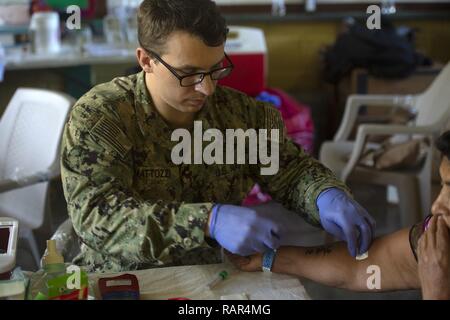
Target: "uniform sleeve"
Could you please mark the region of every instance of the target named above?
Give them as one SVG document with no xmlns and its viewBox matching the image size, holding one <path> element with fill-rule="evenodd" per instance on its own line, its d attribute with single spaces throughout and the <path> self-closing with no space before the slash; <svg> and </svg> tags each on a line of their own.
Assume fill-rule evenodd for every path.
<svg viewBox="0 0 450 320">
<path fill-rule="evenodd" d="M 129 265 L 150 264 L 156 265 L 170 263 L 174 257 L 185 251 L 204 245 L 204 230 L 212 203 L 198 203 L 194 204 L 158 201 L 154 203 L 142 199 L 132 188 L 134 172 L 132 157 L 132 144 L 114 113 L 100 111 L 103 103 L 88 97 L 80 100 L 74 107 L 63 134 L 61 160 L 62 180 L 69 213 L 75 230 L 83 243 L 92 249 L 106 256 L 113 256 Z"/>
<path fill-rule="evenodd" d="M 308 222 L 316 226 L 320 226 L 320 220 L 316 200 L 319 194 L 326 189 L 333 187 L 339 188 L 350 194 L 349 190 L 343 182 L 339 181 L 331 171 L 304 151 L 303 149 L 295 144 L 286 136 L 284 123 L 278 110 L 271 105 L 258 102 L 258 114 L 256 118 L 259 128 L 266 128 L 269 130 L 268 137 L 268 145 L 272 145 L 271 133 L 271 129 L 278 129 L 279 135 L 278 141 L 273 142 L 278 146 L 279 152 L 279 166 L 278 170 L 275 174 L 265 175 L 261 174 L 261 169 L 268 166 L 260 165 L 254 173 L 255 178 L 264 190 L 270 194 L 274 199 L 282 204 L 288 209 L 298 213 L 304 217 Z"/>
</svg>

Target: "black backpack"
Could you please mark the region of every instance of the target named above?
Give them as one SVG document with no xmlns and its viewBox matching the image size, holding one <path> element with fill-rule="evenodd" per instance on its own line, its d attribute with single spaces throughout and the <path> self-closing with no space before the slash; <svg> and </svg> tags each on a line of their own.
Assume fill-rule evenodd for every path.
<svg viewBox="0 0 450 320">
<path fill-rule="evenodd" d="M 343 77 L 350 73 L 353 68 L 363 68 L 367 69 L 369 73 L 377 77 L 392 78 L 402 78 L 408 76 L 415 70 L 418 65 L 430 65 L 431 61 L 415 51 L 413 40 L 414 36 L 414 31 L 410 29 L 402 33 L 397 29 L 385 18 L 383 17 L 381 29 L 370 30 L 363 24 L 353 22 L 348 25 L 348 31 L 338 36 L 334 45 L 326 51 L 324 56 L 325 64 L 324 76 L 326 81 L 332 83 L 336 83 Z"/>
</svg>

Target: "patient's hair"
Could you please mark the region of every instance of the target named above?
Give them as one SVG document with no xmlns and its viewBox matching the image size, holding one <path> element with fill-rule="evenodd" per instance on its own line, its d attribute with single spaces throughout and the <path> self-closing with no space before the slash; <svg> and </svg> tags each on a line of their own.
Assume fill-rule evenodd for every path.
<svg viewBox="0 0 450 320">
<path fill-rule="evenodd" d="M 165 44 L 171 33 L 175 31 L 185 31 L 200 38 L 207 45 L 213 47 L 222 45 L 226 40 L 227 33 L 228 31 L 224 17 L 222 17 L 214 1 L 208 0 L 144 0 L 141 4 L 138 13 L 138 37 L 140 45 L 145 49 L 153 51 L 160 55 L 164 55 Z"/>
<path fill-rule="evenodd" d="M 436 140 L 436 142 L 435 143 L 437 148 L 442 154 L 442 156 L 446 156 L 449 161 L 450 159 L 450 130 L 445 132 Z"/>
</svg>

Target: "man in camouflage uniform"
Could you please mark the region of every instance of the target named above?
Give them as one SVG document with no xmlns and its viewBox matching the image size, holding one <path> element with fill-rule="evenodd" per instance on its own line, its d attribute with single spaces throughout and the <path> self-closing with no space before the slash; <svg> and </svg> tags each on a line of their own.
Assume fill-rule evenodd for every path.
<svg viewBox="0 0 450 320">
<path fill-rule="evenodd" d="M 305 153 L 284 135 L 284 127 L 279 112 L 270 105 L 255 100 L 237 91 L 216 86 L 217 80 L 229 74 L 232 68 L 224 50 L 227 28 L 213 1 L 207 0 L 146 0 L 141 5 L 138 16 L 140 46 L 137 50 L 137 58 L 143 71 L 134 75 L 119 78 L 97 86 L 83 96 L 72 109 L 63 137 L 61 160 L 63 185 L 69 213 L 75 230 L 82 242 L 81 253 L 73 262 L 86 266 L 91 271 L 122 271 L 161 266 L 220 262 L 217 243 L 231 252 L 244 255 L 276 248 L 284 234 L 283 227 L 290 223 L 289 219 L 276 212 L 259 212 L 239 205 L 256 182 L 276 200 L 287 208 L 301 214 L 312 224 L 324 226 L 326 230 L 355 244 L 358 229 L 363 240 L 359 250 L 366 250 L 370 244 L 374 222 L 371 217 L 348 196 L 346 187 L 334 177 L 331 172 Z M 174 164 L 171 159 L 172 148 L 178 143 L 171 141 L 171 135 L 175 128 L 185 128 L 192 131 L 194 121 L 201 121 L 204 130 L 214 128 L 223 132 L 227 129 L 278 129 L 282 132 L 279 145 L 280 169 L 275 175 L 260 175 L 260 165 L 200 164 Z"/>
</svg>

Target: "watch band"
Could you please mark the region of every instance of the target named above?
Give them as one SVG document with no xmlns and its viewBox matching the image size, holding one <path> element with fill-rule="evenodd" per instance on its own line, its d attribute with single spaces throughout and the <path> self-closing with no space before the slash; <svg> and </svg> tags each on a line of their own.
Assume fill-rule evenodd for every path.
<svg viewBox="0 0 450 320">
<path fill-rule="evenodd" d="M 271 272 L 273 264 L 274 259 L 276 254 L 276 250 L 271 250 L 267 251 L 263 254 L 262 269 L 265 272 Z"/>
</svg>

